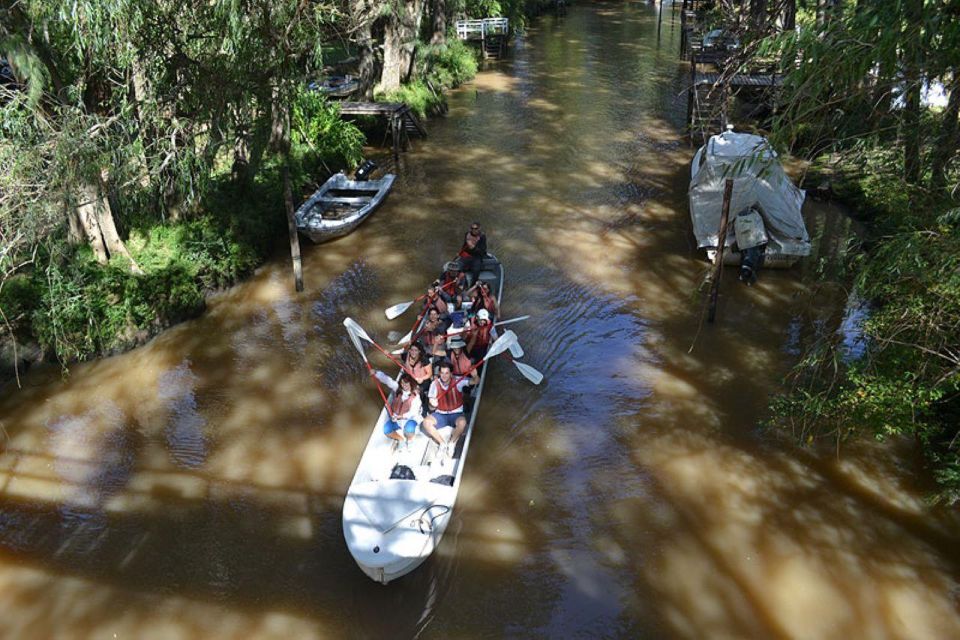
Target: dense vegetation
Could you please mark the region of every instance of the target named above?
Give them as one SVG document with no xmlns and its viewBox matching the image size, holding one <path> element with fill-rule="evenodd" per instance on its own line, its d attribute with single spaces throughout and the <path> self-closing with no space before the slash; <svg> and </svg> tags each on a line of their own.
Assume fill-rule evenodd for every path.
<svg viewBox="0 0 960 640">
<path fill-rule="evenodd" d="M 745 44 L 740 65 L 773 58 L 786 78 L 779 111 L 769 125 L 778 144 L 816 160 L 814 175 L 829 176 L 835 193 L 866 217 L 871 235 L 863 250 L 850 260 L 851 284 L 858 296 L 869 301 L 869 313 L 863 327 L 867 347 L 860 358 L 848 357 L 838 331 L 828 332 L 797 368 L 795 391 L 776 400 L 776 423 L 789 429 L 805 442 L 869 433 L 881 438 L 903 434 L 917 438 L 942 489 L 935 499 L 949 503 L 960 502 L 960 209 L 960 160 L 957 155 L 960 102 L 960 4 L 943 0 L 787 0 L 714 3 L 716 19 L 741 30 Z M 924 93 L 941 86 L 947 99 L 937 106 L 924 102 Z"/>
<path fill-rule="evenodd" d="M 28 0 L 0 5 L 0 319 L 0 344 L 36 342 L 45 354 L 66 362 L 129 347 L 167 325 L 202 311 L 206 292 L 229 285 L 252 271 L 283 240 L 294 201 L 336 169 L 353 167 L 360 161 L 365 134 L 340 118 L 336 104 L 305 88 L 309 81 L 331 71 L 359 73 L 364 97 L 408 100 L 421 115 L 440 109 L 443 91 L 473 77 L 477 68 L 474 50 L 447 36 L 456 16 L 510 15 L 518 23 L 547 2 L 452 0 L 377 2 L 370 0 L 275 1 L 235 0 L 142 3 L 135 0 Z"/>
</svg>

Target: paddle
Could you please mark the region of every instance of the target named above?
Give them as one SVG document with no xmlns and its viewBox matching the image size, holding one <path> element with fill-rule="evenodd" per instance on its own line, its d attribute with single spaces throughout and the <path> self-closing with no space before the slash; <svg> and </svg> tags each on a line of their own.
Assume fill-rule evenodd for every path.
<svg viewBox="0 0 960 640">
<path fill-rule="evenodd" d="M 428 293 L 424 293 L 413 300 L 396 304 L 385 309 L 384 313 L 389 320 L 392 320 L 398 317 L 404 313 L 415 303 L 427 297 Z M 456 279 L 445 284 L 440 287 L 441 290 L 445 289 L 456 282 Z"/>
<path fill-rule="evenodd" d="M 393 418 L 387 398 L 383 391 L 371 365 L 370 364 L 360 341 L 360 338 L 354 327 L 359 328 L 358 324 L 354 322 L 351 318 L 347 317 L 343 323 L 353 344 L 361 356 L 371 376 L 374 380 L 378 391 L 382 399 L 388 415 Z M 359 329 L 362 333 L 362 328 Z"/>
<path fill-rule="evenodd" d="M 530 315 L 525 315 L 519 317 L 494 323 L 494 326 L 500 326 L 528 319 Z M 458 329 L 448 330 L 445 335 L 448 337 L 458 335 L 467 330 L 466 327 Z M 401 338 L 397 343 L 399 345 L 407 344 L 412 336 L 412 331 Z M 396 349 L 390 354 L 397 355 L 403 352 L 403 349 Z M 518 356 L 515 352 L 515 357 L 522 357 L 522 350 L 518 344 L 516 348 L 521 349 Z"/>
<path fill-rule="evenodd" d="M 351 318 L 347 317 L 343 323 L 347 329 L 352 338 L 365 340 L 371 344 L 405 372 L 413 376 L 413 373 L 403 363 L 392 357 L 392 354 L 383 349 L 379 344 L 375 342 L 359 324 Z"/>
<path fill-rule="evenodd" d="M 501 326 L 528 319 L 530 318 L 529 314 L 515 318 L 501 321 L 494 323 L 494 326 Z M 449 336 L 457 335 L 467 330 L 467 327 L 449 330 L 448 330 L 446 334 L 449 338 Z"/>
</svg>

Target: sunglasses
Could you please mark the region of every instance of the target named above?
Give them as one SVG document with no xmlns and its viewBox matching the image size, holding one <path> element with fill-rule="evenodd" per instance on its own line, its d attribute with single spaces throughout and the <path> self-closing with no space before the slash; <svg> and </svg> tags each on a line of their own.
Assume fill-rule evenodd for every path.
<svg viewBox="0 0 960 640">
<path fill-rule="evenodd" d="M 479 231 L 480 229 L 480 227 L 471 227 L 470 230 L 473 231 Z"/>
</svg>

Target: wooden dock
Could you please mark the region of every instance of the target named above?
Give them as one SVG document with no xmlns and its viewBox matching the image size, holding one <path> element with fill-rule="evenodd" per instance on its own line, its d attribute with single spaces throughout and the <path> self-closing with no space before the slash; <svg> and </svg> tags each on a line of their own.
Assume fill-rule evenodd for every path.
<svg viewBox="0 0 960 640">
<path fill-rule="evenodd" d="M 421 122 L 405 103 L 390 103 L 348 102 L 339 102 L 341 115 L 353 115 L 383 117 L 388 119 L 389 132 L 391 136 L 394 158 L 398 158 L 401 147 L 405 150 L 409 147 L 409 135 L 417 135 L 426 139 L 428 133 Z"/>
<path fill-rule="evenodd" d="M 460 20 L 456 22 L 456 32 L 459 39 L 465 41 L 479 42 L 484 58 L 492 58 L 497 59 L 502 58 L 505 53 L 506 45 L 509 35 L 509 22 L 507 18 L 497 17 L 499 18 L 489 18 L 466 20 Z"/>
</svg>

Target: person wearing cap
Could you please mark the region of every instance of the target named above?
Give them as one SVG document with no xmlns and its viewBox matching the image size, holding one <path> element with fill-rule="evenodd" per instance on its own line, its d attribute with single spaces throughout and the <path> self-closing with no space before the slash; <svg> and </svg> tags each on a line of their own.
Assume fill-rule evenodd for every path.
<svg viewBox="0 0 960 640">
<path fill-rule="evenodd" d="M 498 336 L 489 312 L 486 308 L 481 308 L 477 313 L 473 326 L 468 330 L 467 353 L 476 361 L 483 359 L 491 343 L 496 340 Z"/>
<path fill-rule="evenodd" d="M 466 275 L 462 272 L 460 263 L 456 260 L 445 263 L 444 269 L 439 278 L 441 289 L 441 294 L 448 303 L 458 294 L 462 292 L 466 287 Z M 456 284 L 449 284 L 452 282 Z"/>
<path fill-rule="evenodd" d="M 467 345 L 460 335 L 449 337 L 447 343 L 447 358 L 451 365 L 452 371 L 455 375 L 461 376 L 466 374 L 473 365 L 473 361 L 468 357 L 464 350 Z"/>
<path fill-rule="evenodd" d="M 451 456 L 457 441 L 465 429 L 467 422 L 464 412 L 464 391 L 467 387 L 475 385 L 479 382 L 479 376 L 475 368 L 469 376 L 454 377 L 450 363 L 444 360 L 439 366 L 439 375 L 431 384 L 428 394 L 428 402 L 431 412 L 422 422 L 421 428 L 440 448 L 442 455 Z M 453 432 L 449 440 L 445 441 L 438 430 L 453 426 Z"/>
</svg>

